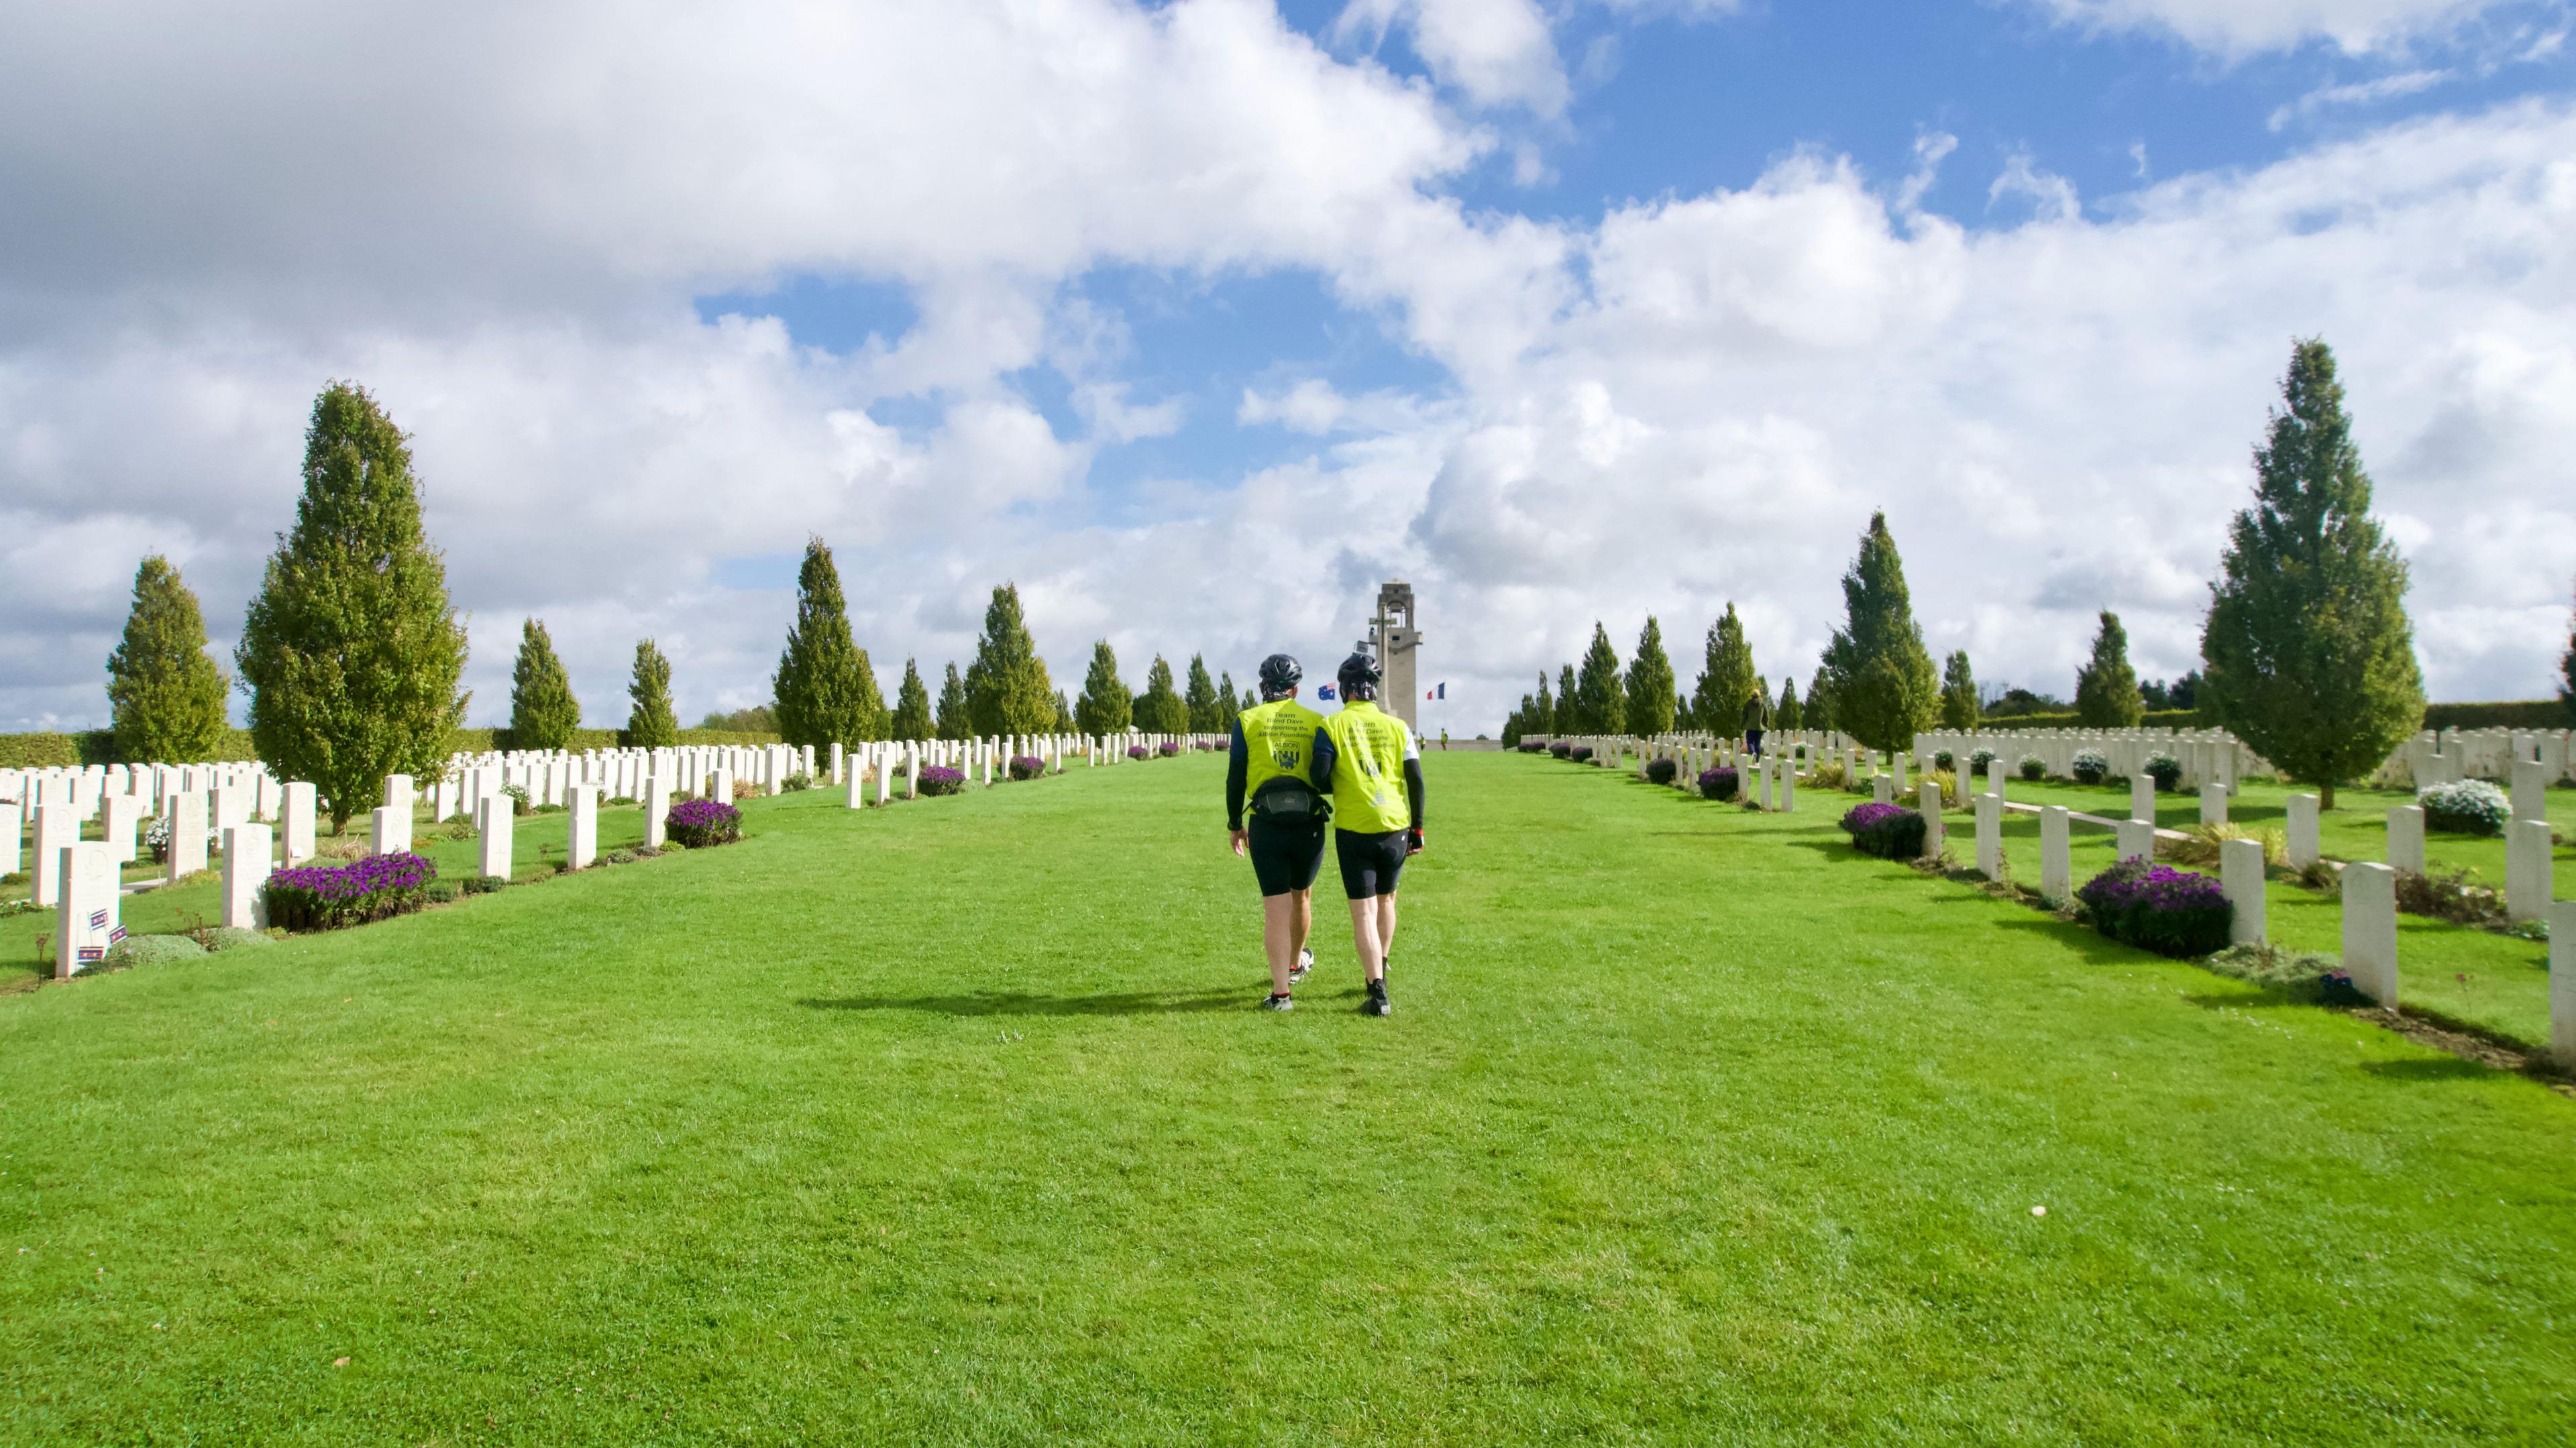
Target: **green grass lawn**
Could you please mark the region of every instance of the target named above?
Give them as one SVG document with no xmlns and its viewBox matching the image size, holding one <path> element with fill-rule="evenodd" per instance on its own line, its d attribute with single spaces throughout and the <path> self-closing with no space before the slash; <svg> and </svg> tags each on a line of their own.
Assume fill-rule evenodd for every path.
<svg viewBox="0 0 2576 1448">
<path fill-rule="evenodd" d="M 0 1442 L 813 1443 L 2181 1442 L 2424 1443 L 2562 1440 L 2576 1401 L 2576 1100 L 1845 849 L 1823 794 L 1767 818 L 1544 759 L 1434 754 L 1432 850 L 1409 873 L 1391 1020 L 1363 1019 L 1339 902 L 1320 911 L 1319 967 L 1293 1015 L 1265 1014 L 1249 868 L 1224 852 L 1214 758 L 1103 770 L 852 815 L 827 791 L 752 804 L 745 843 L 552 880 L 363 929 L 0 998 Z"/>
</svg>

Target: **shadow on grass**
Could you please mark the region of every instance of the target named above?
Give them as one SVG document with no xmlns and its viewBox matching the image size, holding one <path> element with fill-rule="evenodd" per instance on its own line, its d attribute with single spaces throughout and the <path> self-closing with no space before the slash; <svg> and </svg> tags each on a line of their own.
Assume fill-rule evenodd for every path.
<svg viewBox="0 0 2576 1448">
<path fill-rule="evenodd" d="M 2071 947 L 2087 964 L 2127 964 L 2145 961 L 2161 961 L 2166 958 L 2112 940 L 2086 924 L 2035 915 L 2026 919 L 2009 919 L 1995 922 L 1995 928 L 2043 934 L 2058 943 Z"/>
<path fill-rule="evenodd" d="M 796 1003 L 811 1010 L 907 1011 L 958 1016 L 1038 1015 L 1043 1016 L 1101 1016 L 1213 1011 L 1259 1004 L 1245 988 L 1178 994 L 1166 992 L 1129 992 L 1074 996 L 1053 996 L 1014 992 L 988 992 L 919 996 L 869 996 L 801 999 Z"/>
<path fill-rule="evenodd" d="M 2369 1061 L 2362 1063 L 2361 1069 L 2372 1075 L 2391 1080 L 2436 1081 L 2484 1079 L 2503 1074 L 2497 1067 L 2455 1056 L 2444 1056 L 2436 1058 Z"/>
</svg>

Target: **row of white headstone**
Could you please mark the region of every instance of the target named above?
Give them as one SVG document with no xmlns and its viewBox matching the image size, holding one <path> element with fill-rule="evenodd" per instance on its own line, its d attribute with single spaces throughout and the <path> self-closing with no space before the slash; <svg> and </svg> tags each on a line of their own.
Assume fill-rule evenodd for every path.
<svg viewBox="0 0 2576 1448">
<path fill-rule="evenodd" d="M 2510 762 L 2512 818 L 2507 825 L 2507 913 L 2512 922 L 2547 920 L 2550 939 L 2549 989 L 2553 1054 L 2576 1065 L 2576 901 L 2554 900 L 2553 838 L 2546 816 L 2547 763 L 2526 756 Z M 2399 873 L 2426 873 L 2424 810 L 2415 805 L 2386 811 L 2387 860 L 2341 866 L 2343 965 L 2358 989 L 2383 1006 L 2395 1008 L 2399 987 L 2395 887 Z M 1731 743 L 1693 744 L 1585 737 L 1569 741 L 1592 748 L 1594 763 L 1616 769 L 1633 748 L 1640 777 L 1655 758 L 1676 761 L 1675 787 L 1695 792 L 1698 773 L 1710 767 L 1737 767 L 1745 799 L 1769 808 L 1794 809 L 1797 774 L 1791 756 L 1739 757 Z M 2260 945 L 2268 939 L 2265 847 L 2258 838 L 2221 841 L 2220 885 L 2231 906 L 2231 943 Z M 2001 835 L 2007 784 L 2018 769 L 1999 754 L 1987 763 L 1985 791 L 1970 796 L 1969 770 L 1957 774 L 1958 804 L 1973 810 L 1976 871 L 1999 882 L 2006 874 Z M 2059 904 L 2073 898 L 2071 831 L 2079 816 L 2062 805 L 2041 805 L 2041 898 Z M 1882 771 L 1877 756 L 1852 748 L 1796 751 L 1817 762 L 1841 763 L 1846 781 L 1867 780 L 1874 801 L 1891 804 L 1905 794 L 1907 755 L 1895 753 Z M 2119 860 L 2152 859 L 2158 834 L 2155 781 L 2140 771 L 2132 774 L 2129 818 L 2112 822 Z M 2318 795 L 2297 792 L 2287 799 L 2286 860 L 2301 871 L 2321 861 Z M 1915 806 L 1926 821 L 1924 857 L 1940 859 L 1946 850 L 1945 799 L 1939 782 L 1927 778 L 1917 784 Z M 2226 823 L 2232 782 L 2211 781 L 2198 788 L 2200 823 Z"/>
</svg>

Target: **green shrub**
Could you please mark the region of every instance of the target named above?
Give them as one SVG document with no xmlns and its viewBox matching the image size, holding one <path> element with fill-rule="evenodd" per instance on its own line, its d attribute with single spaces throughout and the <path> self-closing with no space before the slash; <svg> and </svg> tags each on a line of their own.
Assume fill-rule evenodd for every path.
<svg viewBox="0 0 2576 1448">
<path fill-rule="evenodd" d="M 2417 803 L 2423 809 L 2427 828 L 2474 835 L 2499 835 L 2512 810 L 2508 796 L 2494 784 L 2483 780 L 2466 780 L 2424 787 L 2417 792 Z"/>
<path fill-rule="evenodd" d="M 177 963 L 204 958 L 208 952 L 194 940 L 182 934 L 129 936 L 110 949 L 105 964 L 110 968 Z"/>
<path fill-rule="evenodd" d="M 2567 727 L 2566 706 L 2558 699 L 2486 703 L 2431 704 L 2426 707 L 2421 727 L 2434 730 L 2498 728 L 2552 730 Z"/>
<path fill-rule="evenodd" d="M 2230 946 L 2207 957 L 2205 964 L 2220 974 L 2290 993 L 2300 998 L 2345 1003 L 2358 998 L 2336 955 L 2290 950 L 2266 943 Z"/>
<path fill-rule="evenodd" d="M 507 879 L 497 876 L 471 875 L 456 881 L 463 894 L 471 895 L 498 892 L 509 883 Z"/>
<path fill-rule="evenodd" d="M 2181 765 L 2175 757 L 2168 753 L 2159 751 L 2148 754 L 2142 766 L 2143 772 L 2153 779 L 2157 791 L 2170 792 L 2178 787 L 2181 776 Z"/>
<path fill-rule="evenodd" d="M 638 857 L 635 853 L 622 849 L 608 851 L 600 857 L 600 863 L 607 865 L 621 865 L 634 863 Z"/>
<path fill-rule="evenodd" d="M 2106 755 L 2099 750 L 2083 749 L 2075 752 L 2070 761 L 2070 772 L 2079 783 L 2087 785 L 2100 785 L 2109 776 L 2110 766 Z"/>
<path fill-rule="evenodd" d="M 2017 766 L 2019 774 L 2024 780 L 2035 782 L 2042 780 L 2046 777 L 2047 770 L 2045 761 L 2039 755 L 2025 755 L 2020 758 Z"/>
<path fill-rule="evenodd" d="M 193 939 L 207 951 L 218 952 L 245 947 L 262 947 L 275 943 L 271 936 L 258 930 L 229 926 L 213 926 L 190 932 Z"/>
<path fill-rule="evenodd" d="M 424 889 L 423 898 L 427 904 L 440 905 L 451 903 L 460 897 L 463 891 L 457 881 L 441 879 L 433 882 Z"/>
</svg>

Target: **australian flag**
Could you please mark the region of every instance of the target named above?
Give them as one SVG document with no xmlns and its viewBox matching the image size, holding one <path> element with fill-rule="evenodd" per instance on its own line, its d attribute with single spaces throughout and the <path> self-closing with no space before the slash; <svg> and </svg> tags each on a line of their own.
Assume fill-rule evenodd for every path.
<svg viewBox="0 0 2576 1448">
<path fill-rule="evenodd" d="M 1338 697 L 1335 685 L 1330 683 L 1319 684 L 1317 691 L 1317 697 L 1321 700 L 1333 700 Z"/>
</svg>

